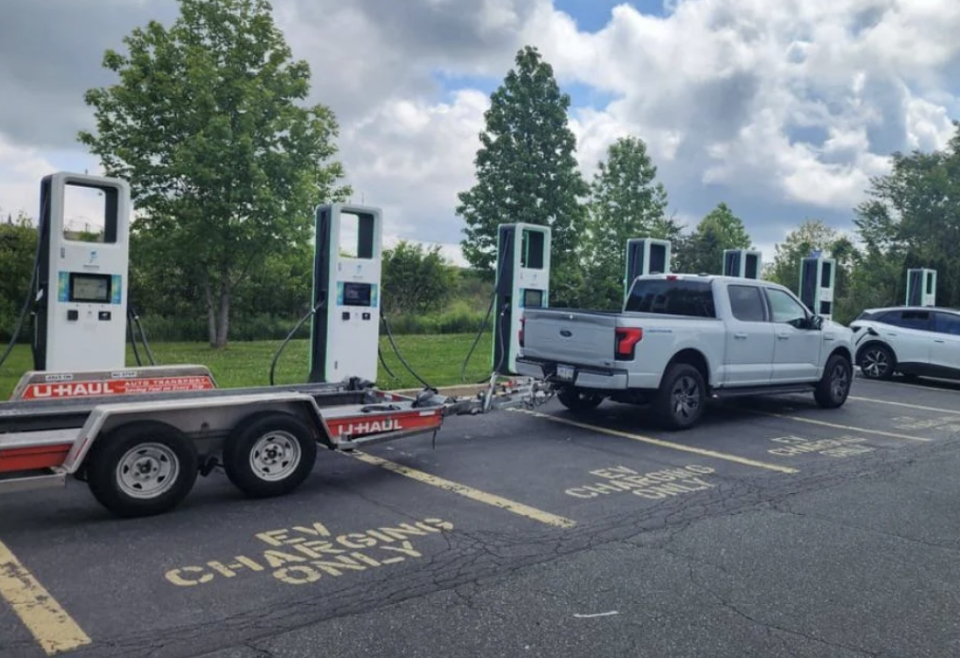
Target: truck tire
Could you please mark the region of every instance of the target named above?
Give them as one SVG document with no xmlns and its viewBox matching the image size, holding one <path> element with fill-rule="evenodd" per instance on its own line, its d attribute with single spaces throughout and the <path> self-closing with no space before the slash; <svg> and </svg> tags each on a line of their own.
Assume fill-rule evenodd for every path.
<svg viewBox="0 0 960 658">
<path fill-rule="evenodd" d="M 658 423 L 667 430 L 685 430 L 696 426 L 703 414 L 707 399 L 704 379 L 697 367 L 684 363 L 675 363 L 668 368 L 652 403 L 652 409 Z"/>
<path fill-rule="evenodd" d="M 228 479 L 239 489 L 251 498 L 263 498 L 283 495 L 291 492 L 303 482 L 314 468 L 317 451 L 317 442 L 310 428 L 298 418 L 288 413 L 274 412 L 257 415 L 238 423 L 236 432 L 226 443 L 223 450 L 223 465 Z"/>
<path fill-rule="evenodd" d="M 604 400 L 603 396 L 572 387 L 561 389 L 557 394 L 558 400 L 569 410 L 576 413 L 582 413 L 591 411 L 597 408 Z"/>
<path fill-rule="evenodd" d="M 847 358 L 839 354 L 832 354 L 826 363 L 823 374 L 814 392 L 815 399 L 819 406 L 826 408 L 838 408 L 844 404 L 849 394 L 852 380 L 852 365 Z"/>
<path fill-rule="evenodd" d="M 188 494 L 196 482 L 199 469 L 199 458 L 193 441 L 168 424 L 155 421 L 136 421 L 125 424 L 98 438 L 85 460 L 88 487 L 97 501 L 116 515 L 122 517 L 144 517 L 166 512 L 178 505 Z"/>
</svg>

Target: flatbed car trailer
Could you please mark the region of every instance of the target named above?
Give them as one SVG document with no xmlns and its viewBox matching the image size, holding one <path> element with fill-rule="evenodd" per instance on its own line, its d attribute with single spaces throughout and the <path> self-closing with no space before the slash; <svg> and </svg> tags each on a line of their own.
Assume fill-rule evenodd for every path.
<svg viewBox="0 0 960 658">
<path fill-rule="evenodd" d="M 70 373 L 33 371 L 24 374 L 9 401 L 0 402 L 0 494 L 66 485 L 67 476 L 85 482 L 96 500 L 119 517 L 135 517 L 164 513 L 179 504 L 191 490 L 198 476 L 222 467 L 231 483 L 250 497 L 280 496 L 296 490 L 314 468 L 318 445 L 334 451 L 348 452 L 364 446 L 440 430 L 446 416 L 483 413 L 495 409 L 543 403 L 550 394 L 530 377 L 499 382 L 492 376 L 488 386 L 471 398 L 444 397 L 429 388 L 412 397 L 382 391 L 369 382 L 353 379 L 341 383 L 301 384 L 226 389 L 218 388 L 210 370 L 203 366 L 181 365 Z"/>
</svg>

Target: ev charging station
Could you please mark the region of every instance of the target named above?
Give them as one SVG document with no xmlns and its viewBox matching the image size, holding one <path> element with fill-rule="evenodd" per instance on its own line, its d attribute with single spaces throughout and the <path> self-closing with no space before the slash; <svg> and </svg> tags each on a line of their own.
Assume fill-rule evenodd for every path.
<svg viewBox="0 0 960 658">
<path fill-rule="evenodd" d="M 382 231 L 382 214 L 379 208 L 336 203 L 318 206 L 316 210 L 316 237 L 313 294 L 314 313 L 312 317 L 309 382 L 339 382 L 354 376 L 376 383 L 378 371 L 379 326 L 380 322 L 379 296 L 381 283 Z M 344 215 L 356 217 L 356 242 L 349 255 L 344 255 L 341 249 L 341 238 L 351 233 L 344 230 Z"/>
<path fill-rule="evenodd" d="M 547 308 L 549 304 L 549 291 L 551 252 L 551 229 L 547 226 L 521 223 L 499 225 L 495 287 L 495 301 L 497 313 L 493 345 L 493 370 L 501 375 L 516 375 L 516 361 L 520 348 L 520 333 L 524 308 Z"/>
<path fill-rule="evenodd" d="M 835 259 L 823 257 L 822 255 L 818 254 L 802 258 L 800 273 L 800 300 L 814 313 L 820 315 L 828 320 L 832 318 L 836 272 L 836 264 Z"/>
<path fill-rule="evenodd" d="M 650 274 L 666 273 L 670 272 L 671 260 L 671 243 L 666 240 L 651 238 L 634 238 L 627 241 L 626 252 L 626 261 L 624 285 L 624 295 L 628 294 L 633 282 L 638 276 Z"/>
<path fill-rule="evenodd" d="M 906 305 L 911 306 L 936 306 L 936 294 L 937 272 L 936 270 L 924 268 L 910 268 L 907 273 Z"/>
<path fill-rule="evenodd" d="M 40 371 L 77 371 L 122 369 L 126 366 L 127 300 L 129 257 L 129 229 L 131 209 L 129 184 L 125 180 L 65 172 L 44 176 L 41 182 L 41 204 L 33 342 L 34 369 Z M 65 200 L 67 186 L 99 190 L 104 196 L 104 231 L 98 242 L 74 239 L 67 231 L 65 219 Z"/>
<path fill-rule="evenodd" d="M 758 251 L 743 249 L 727 249 L 723 251 L 722 271 L 724 276 L 728 276 L 751 279 L 759 279 L 762 267 L 762 254 Z"/>
</svg>

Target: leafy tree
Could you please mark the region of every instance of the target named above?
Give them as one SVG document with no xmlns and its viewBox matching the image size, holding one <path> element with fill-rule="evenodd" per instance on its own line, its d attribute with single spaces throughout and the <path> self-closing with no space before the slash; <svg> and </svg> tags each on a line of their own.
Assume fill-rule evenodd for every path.
<svg viewBox="0 0 960 658">
<path fill-rule="evenodd" d="M 741 219 L 735 215 L 725 202 L 721 202 L 699 222 L 695 230 L 683 239 L 677 250 L 677 270 L 685 272 L 719 274 L 723 271 L 722 267 L 723 251 L 729 249 L 748 249 L 752 247 L 752 241 Z"/>
<path fill-rule="evenodd" d="M 643 140 L 632 136 L 618 138 L 607 150 L 607 159 L 598 163 L 598 168 L 590 187 L 591 194 L 586 237 L 586 258 L 591 302 L 613 308 L 621 307 L 623 298 L 627 239 L 645 237 L 668 239 L 677 235 L 679 230 L 665 214 L 668 203 L 667 193 L 662 183 L 656 181 L 657 168 L 653 163 Z"/>
<path fill-rule="evenodd" d="M 450 297 L 455 285 L 455 274 L 453 268 L 447 264 L 437 246 L 425 251 L 423 245 L 401 241 L 393 248 L 383 250 L 382 276 L 383 280 L 383 309 L 387 315 L 424 314 L 440 311 Z"/>
<path fill-rule="evenodd" d="M 0 340 L 9 341 L 15 326 L 27 294 L 38 236 L 31 219 L 21 212 L 17 217 L 8 216 L 6 223 L 0 223 Z M 26 340 L 27 332 L 23 329 L 19 340 Z"/>
<path fill-rule="evenodd" d="M 486 130 L 480 134 L 481 146 L 475 158 L 477 182 L 470 190 L 459 193 L 456 213 L 465 220 L 464 256 L 473 266 L 492 275 L 497 243 L 497 227 L 499 223 L 518 222 L 550 226 L 552 230 L 552 255 L 551 298 L 557 304 L 570 303 L 575 297 L 580 275 L 577 245 L 581 239 L 585 210 L 580 200 L 589 192 L 575 158 L 576 140 L 568 124 L 569 95 L 560 92 L 551 65 L 543 61 L 536 47 L 526 46 L 516 53 L 515 68 L 508 72 L 503 83 L 491 96 L 491 107 L 485 112 Z"/>
<path fill-rule="evenodd" d="M 183 278 L 199 283 L 207 315 L 210 344 L 219 348 L 227 343 L 231 302 L 236 287 L 271 256 L 310 240 L 312 209 L 321 201 L 344 200 L 350 193 L 349 187 L 335 187 L 344 174 L 340 163 L 328 161 L 338 152 L 333 140 L 338 130 L 333 113 L 323 105 L 304 107 L 296 104 L 308 95 L 310 72 L 306 62 L 291 60 L 291 52 L 274 23 L 267 0 L 180 0 L 181 15 L 169 30 L 155 20 L 124 38 L 129 55 L 107 49 L 102 65 L 120 76 L 117 84 L 87 91 L 85 101 L 94 108 L 98 135 L 82 130 L 78 139 L 100 157 L 107 173 L 130 181 L 136 208 L 143 214 L 137 223 L 145 247 Z"/>
</svg>

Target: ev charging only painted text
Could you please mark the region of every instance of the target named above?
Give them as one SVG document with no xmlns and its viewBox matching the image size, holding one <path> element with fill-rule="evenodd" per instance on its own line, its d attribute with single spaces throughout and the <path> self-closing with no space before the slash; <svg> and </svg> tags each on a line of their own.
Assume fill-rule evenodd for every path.
<svg viewBox="0 0 960 658">
<path fill-rule="evenodd" d="M 238 555 L 222 561 L 214 560 L 199 564 L 180 567 L 166 571 L 165 578 L 169 583 L 182 587 L 190 587 L 251 574 L 272 574 L 273 578 L 286 584 L 301 585 L 313 583 L 324 577 L 338 577 L 349 571 L 362 571 L 422 557 L 422 553 L 415 548 L 413 541 L 417 538 L 452 530 L 453 524 L 434 517 L 412 523 L 404 522 L 395 526 L 335 535 L 322 523 L 257 533 L 256 537 L 270 548 L 248 555 Z"/>
<path fill-rule="evenodd" d="M 624 466 L 618 466 L 590 471 L 592 474 L 605 480 L 564 490 L 566 494 L 574 497 L 587 499 L 615 493 L 630 493 L 647 499 L 656 500 L 711 488 L 715 485 L 706 481 L 701 477 L 716 472 L 711 467 L 696 465 L 688 465 L 681 468 L 674 468 L 645 473 L 641 473 Z"/>
</svg>

